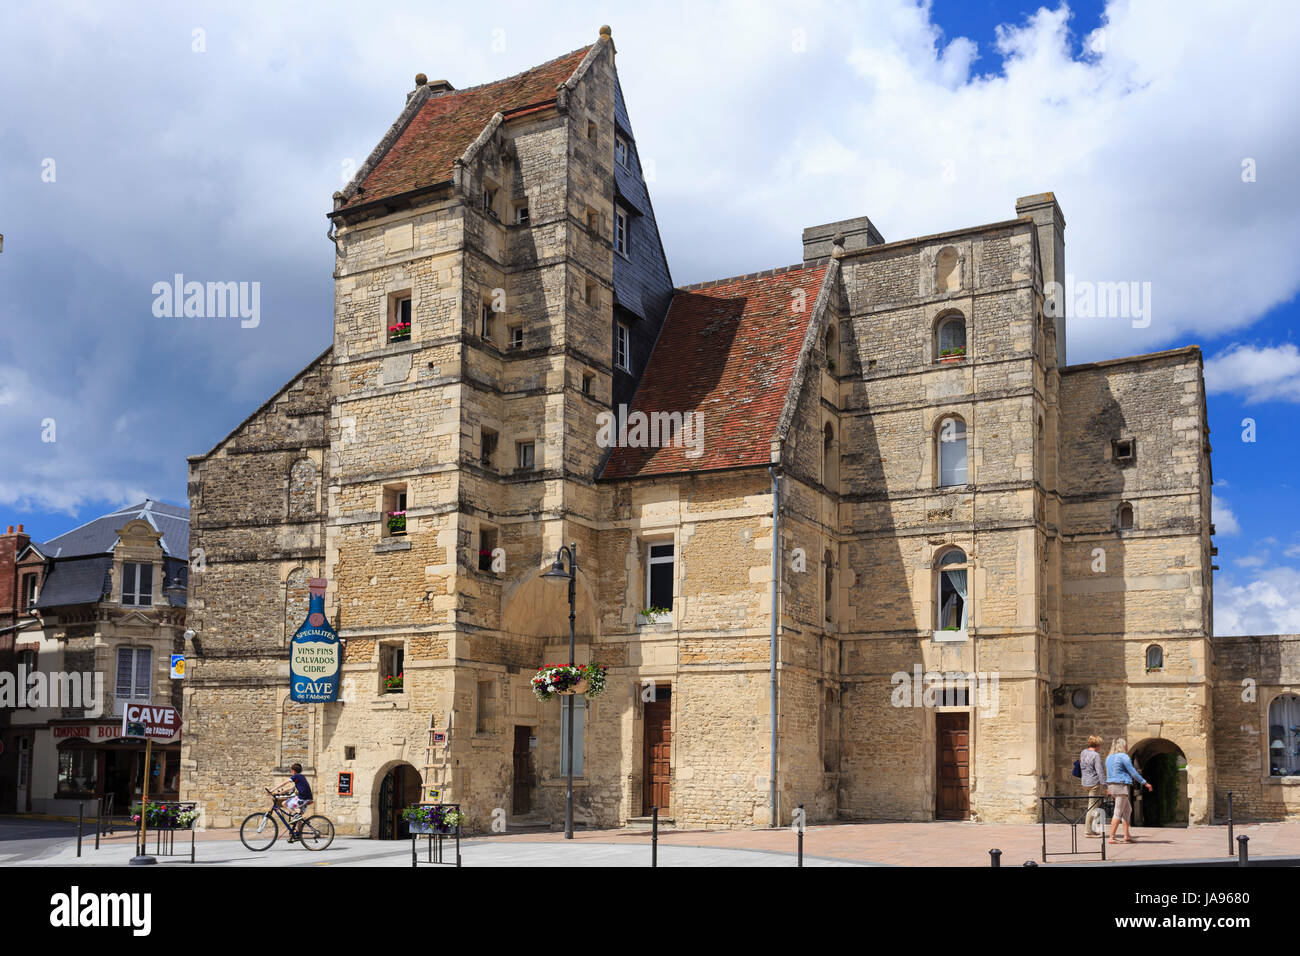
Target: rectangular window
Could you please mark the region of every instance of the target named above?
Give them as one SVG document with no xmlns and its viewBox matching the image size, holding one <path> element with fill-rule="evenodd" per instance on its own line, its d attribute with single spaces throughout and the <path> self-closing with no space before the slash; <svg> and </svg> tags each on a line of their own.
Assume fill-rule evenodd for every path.
<svg viewBox="0 0 1300 956">
<path fill-rule="evenodd" d="M 129 563 L 123 563 L 123 574 L 121 604 L 125 606 L 152 606 L 153 564 Z"/>
<path fill-rule="evenodd" d="M 616 136 L 615 141 L 615 160 L 617 164 L 625 168 L 629 167 L 629 147 L 627 142 L 622 136 Z"/>
<path fill-rule="evenodd" d="M 586 698 L 581 695 L 576 695 L 571 698 L 573 702 L 573 713 L 574 717 L 573 738 L 575 757 L 573 772 L 575 776 L 581 776 L 583 772 L 584 756 L 584 739 Z M 560 773 L 566 776 L 568 772 L 568 723 L 569 706 L 566 699 L 560 706 L 561 721 L 560 726 L 561 760 Z"/>
<path fill-rule="evenodd" d="M 120 701 L 149 702 L 151 694 L 152 649 L 146 648 L 119 647 L 117 653 L 117 662 L 115 696 Z"/>
<path fill-rule="evenodd" d="M 488 572 L 492 571 L 493 552 L 498 546 L 498 533 L 496 529 L 483 526 L 479 528 L 478 570 L 482 572 Z"/>
<path fill-rule="evenodd" d="M 1113 443 L 1113 456 L 1115 461 L 1121 463 L 1132 463 L 1135 459 L 1135 441 L 1131 439 L 1125 440 L 1115 440 Z"/>
<path fill-rule="evenodd" d="M 496 190 L 494 189 L 485 187 L 482 198 L 482 207 L 485 212 L 495 217 L 495 208 Z"/>
<path fill-rule="evenodd" d="M 481 432 L 480 465 L 486 468 L 494 468 L 495 456 L 498 444 L 498 434 L 494 431 L 484 428 Z"/>
<path fill-rule="evenodd" d="M 535 446 L 534 442 L 517 442 L 517 468 L 520 470 L 532 470 L 535 466 Z"/>
<path fill-rule="evenodd" d="M 26 610 L 34 606 L 38 595 L 37 586 L 37 574 L 28 574 L 23 577 L 22 595 L 22 609 Z"/>
<path fill-rule="evenodd" d="M 674 577 L 674 543 L 649 543 L 647 552 L 646 607 L 671 610 L 673 603 Z"/>
<path fill-rule="evenodd" d="M 388 342 L 408 341 L 411 337 L 412 319 L 412 300 L 409 294 L 393 298 L 390 322 L 388 328 Z"/>
<path fill-rule="evenodd" d="M 593 392 L 593 388 L 594 376 L 589 374 L 584 374 L 582 377 L 582 394 L 586 396 L 591 396 Z"/>
<path fill-rule="evenodd" d="M 524 331 L 522 326 L 511 326 L 508 330 L 509 349 L 514 350 L 518 350 L 523 348 L 524 342 Z"/>
<path fill-rule="evenodd" d="M 385 486 L 383 490 L 383 510 L 384 536 L 399 536 L 407 533 L 407 488 L 405 484 Z"/>
<path fill-rule="evenodd" d="M 614 363 L 616 367 L 625 371 L 630 371 L 630 331 L 626 325 L 619 322 L 616 326 L 616 333 Z"/>
<path fill-rule="evenodd" d="M 404 646 L 399 644 L 381 645 L 380 652 L 380 673 L 382 684 L 381 689 L 383 693 L 399 694 L 404 692 Z"/>
<path fill-rule="evenodd" d="M 98 759 L 98 749 L 87 745 L 78 743 L 59 748 L 58 761 L 57 793 L 61 795 L 90 795 L 96 791 L 96 774 Z"/>
<path fill-rule="evenodd" d="M 584 281 L 583 299 L 585 304 L 593 306 L 598 304 L 597 290 L 596 283 L 590 280 Z"/>
<path fill-rule="evenodd" d="M 492 732 L 494 695 L 495 681 L 477 681 L 477 700 L 476 733 L 488 733 Z"/>
<path fill-rule="evenodd" d="M 598 127 L 596 121 L 588 119 L 586 126 L 586 136 L 589 141 L 596 141 Z"/>
<path fill-rule="evenodd" d="M 529 209 L 527 205 L 522 205 L 515 208 L 515 223 L 519 225 L 527 225 L 530 221 Z"/>
<path fill-rule="evenodd" d="M 586 215 L 586 221 L 587 229 L 594 233 L 599 232 L 600 218 L 599 214 L 596 210 L 588 208 Z"/>
<path fill-rule="evenodd" d="M 617 252 L 625 256 L 627 255 L 628 243 L 628 217 L 626 212 L 620 209 L 615 212 L 615 221 L 614 247 Z"/>
<path fill-rule="evenodd" d="M 481 303 L 480 322 L 480 337 L 486 340 L 492 340 L 493 336 L 493 312 L 491 306 L 488 302 Z"/>
</svg>

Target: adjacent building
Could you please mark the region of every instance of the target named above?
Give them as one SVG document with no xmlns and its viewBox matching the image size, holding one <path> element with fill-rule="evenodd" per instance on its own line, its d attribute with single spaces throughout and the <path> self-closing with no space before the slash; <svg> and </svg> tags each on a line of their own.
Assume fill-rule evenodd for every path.
<svg viewBox="0 0 1300 956">
<path fill-rule="evenodd" d="M 1251 788 L 1255 816 L 1297 815 L 1300 776 L 1272 772 L 1267 741 L 1300 686 L 1296 643 L 1255 637 L 1220 661 L 1212 637 L 1211 463 L 1201 351 L 1193 347 L 1073 367 L 1065 363 L 1064 214 L 1050 192 L 1022 197 L 1001 221 L 888 243 L 866 217 L 808 227 L 795 264 L 679 289 L 671 282 L 607 28 L 596 42 L 512 78 L 464 90 L 419 75 L 399 117 L 331 210 L 335 292 L 332 344 L 209 452 L 189 459 L 193 542 L 205 563 L 190 577 L 194 667 L 186 688 L 181 796 L 202 803 L 208 825 L 233 825 L 264 802 L 262 787 L 300 761 L 313 778 L 319 806 L 345 832 L 400 836 L 400 808 L 430 794 L 464 806 L 472 824 L 550 825 L 563 819 L 562 709 L 530 693 L 532 672 L 567 655 L 568 595 L 542 578 L 562 545 L 576 544 L 578 656 L 610 667 L 606 694 L 579 702 L 574 725 L 578 820 L 591 825 L 632 825 L 656 806 L 678 826 L 769 825 L 802 804 L 811 818 L 1036 820 L 1040 796 L 1077 791 L 1068 769 L 1089 733 L 1124 737 L 1170 798 L 1143 806 L 1148 822 L 1208 821 L 1226 790 Z M 346 644 L 340 701 L 310 706 L 290 700 L 287 644 L 306 614 L 309 578 L 328 578 L 327 612 Z M 1241 708 L 1228 698 L 1238 677 L 1266 659 L 1255 700 Z M 927 693 L 933 673 L 950 675 L 945 693 Z"/>
</svg>

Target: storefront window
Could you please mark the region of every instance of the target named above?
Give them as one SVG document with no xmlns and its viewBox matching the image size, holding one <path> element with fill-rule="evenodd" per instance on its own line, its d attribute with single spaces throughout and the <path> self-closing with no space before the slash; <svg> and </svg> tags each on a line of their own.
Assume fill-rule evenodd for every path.
<svg viewBox="0 0 1300 956">
<path fill-rule="evenodd" d="M 97 751 L 81 743 L 60 748 L 57 788 L 58 795 L 93 794 L 96 788 Z"/>
<path fill-rule="evenodd" d="M 1300 696 L 1293 694 L 1283 694 L 1272 701 L 1269 708 L 1269 742 L 1270 774 L 1276 776 L 1291 776 L 1300 775 Z"/>
</svg>

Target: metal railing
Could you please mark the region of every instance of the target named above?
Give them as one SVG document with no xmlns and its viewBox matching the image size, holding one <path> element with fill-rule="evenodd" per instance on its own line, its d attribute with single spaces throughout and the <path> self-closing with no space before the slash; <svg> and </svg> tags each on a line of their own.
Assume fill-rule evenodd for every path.
<svg viewBox="0 0 1300 956">
<path fill-rule="evenodd" d="M 1040 798 L 1040 824 L 1042 832 L 1042 842 L 1041 859 L 1045 864 L 1050 856 L 1081 856 L 1099 852 L 1101 861 L 1106 859 L 1106 828 L 1105 796 L 1071 795 L 1067 796 L 1048 796 Z M 1103 829 L 1099 838 L 1100 844 L 1099 851 L 1079 848 L 1078 826 L 1086 824 L 1088 812 L 1096 808 L 1102 812 Z M 1064 824 L 1070 827 L 1070 851 L 1048 851 L 1048 823 Z"/>
</svg>

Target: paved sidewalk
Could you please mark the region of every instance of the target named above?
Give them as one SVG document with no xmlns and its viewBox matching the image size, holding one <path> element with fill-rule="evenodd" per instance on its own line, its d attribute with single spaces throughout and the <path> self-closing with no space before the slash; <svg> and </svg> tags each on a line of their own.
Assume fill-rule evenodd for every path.
<svg viewBox="0 0 1300 956">
<path fill-rule="evenodd" d="M 886 822 L 810 826 L 805 832 L 805 865 L 989 866 L 989 849 L 1000 848 L 1004 867 L 1041 859 L 1042 831 L 1038 825 L 955 822 L 908 823 Z M 526 832 L 479 836 L 462 840 L 462 857 L 465 866 L 649 866 L 650 833 L 631 830 L 578 830 L 573 841 L 565 841 L 561 832 Z M 254 853 L 243 847 L 233 829 L 197 833 L 197 865 L 275 866 L 345 865 L 410 866 L 410 845 L 408 841 L 387 842 L 340 836 L 329 850 L 317 853 L 279 842 L 269 851 Z M 664 831 L 660 833 L 659 858 L 663 866 L 795 866 L 796 834 L 787 828 L 775 830 Z M 1135 828 L 1136 844 L 1106 845 L 1108 860 L 1121 861 L 1228 858 L 1228 834 L 1224 825 L 1169 829 Z M 103 850 L 93 851 L 93 835 L 83 843 L 83 857 L 76 859 L 74 840 L 26 860 L 4 859 L 5 844 L 0 843 L 0 863 L 39 865 L 123 865 L 133 852 L 131 835 L 120 834 L 103 842 Z M 1300 822 L 1237 825 L 1235 834 L 1248 836 L 1251 857 L 1300 855 Z M 1079 848 L 1090 852 L 1079 857 L 1051 856 L 1050 862 L 1093 862 L 1099 860 L 1100 840 L 1085 838 L 1080 828 Z M 1048 852 L 1068 850 L 1069 827 L 1048 825 Z M 176 848 L 184 853 L 165 865 L 188 864 L 189 835 L 177 834 Z"/>
</svg>

